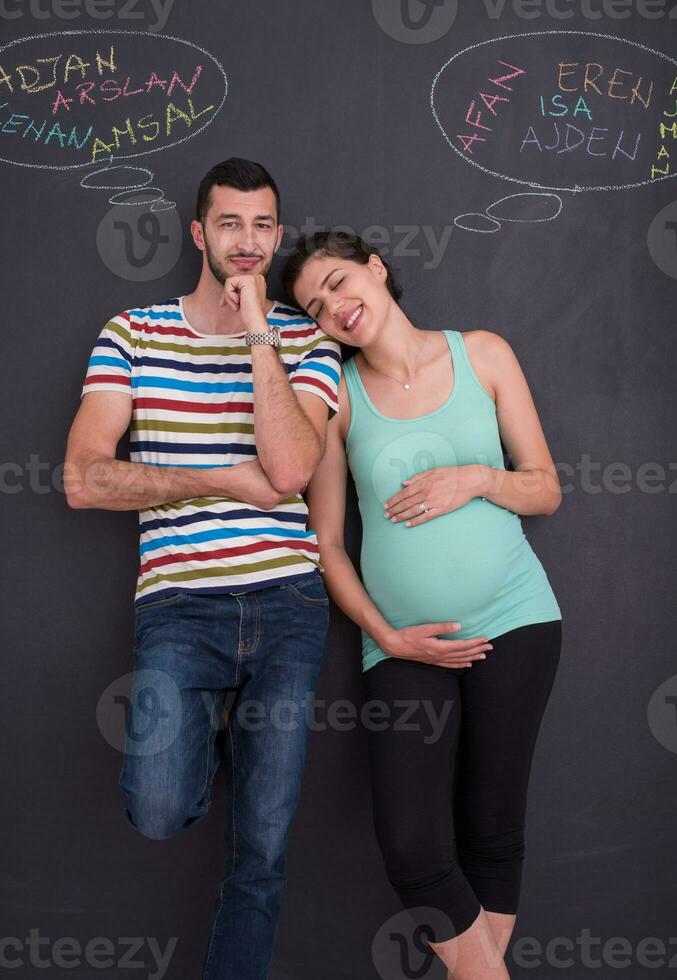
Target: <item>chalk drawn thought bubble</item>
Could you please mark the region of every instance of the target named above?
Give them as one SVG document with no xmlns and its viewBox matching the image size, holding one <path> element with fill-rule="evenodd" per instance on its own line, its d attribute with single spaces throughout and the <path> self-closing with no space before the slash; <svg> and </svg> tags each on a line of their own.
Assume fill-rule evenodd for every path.
<svg viewBox="0 0 677 980">
<path fill-rule="evenodd" d="M 677 156 L 677 60 L 635 42 L 591 32 L 547 31 L 491 39 L 461 50 L 446 62 L 434 78 L 431 93 L 432 113 L 450 147 L 466 162 L 495 177 L 548 191 L 594 191 L 632 188 L 675 176 Z"/>
<path fill-rule="evenodd" d="M 132 158 L 159 151 L 178 144 L 196 135 L 210 124 L 223 105 L 227 92 L 227 77 L 221 64 L 207 51 L 181 38 L 133 31 L 82 30 L 61 32 L 20 39 L 0 47 L 0 160 L 22 166 L 50 169 L 72 169 L 115 158 Z"/>
</svg>

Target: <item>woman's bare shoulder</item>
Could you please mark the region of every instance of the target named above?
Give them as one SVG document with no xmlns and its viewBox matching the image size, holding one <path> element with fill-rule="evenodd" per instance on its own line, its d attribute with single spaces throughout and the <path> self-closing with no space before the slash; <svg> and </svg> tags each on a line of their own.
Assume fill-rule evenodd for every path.
<svg viewBox="0 0 677 980">
<path fill-rule="evenodd" d="M 471 364 L 480 382 L 495 402 L 497 389 L 500 377 L 506 363 L 506 358 L 515 356 L 508 342 L 497 333 L 487 330 L 479 329 L 467 331 L 462 334 Z"/>
<path fill-rule="evenodd" d="M 501 356 L 507 350 L 511 350 L 509 343 L 501 336 L 498 333 L 483 329 L 464 331 L 462 335 L 469 353 L 483 359 L 494 359 Z"/>
</svg>

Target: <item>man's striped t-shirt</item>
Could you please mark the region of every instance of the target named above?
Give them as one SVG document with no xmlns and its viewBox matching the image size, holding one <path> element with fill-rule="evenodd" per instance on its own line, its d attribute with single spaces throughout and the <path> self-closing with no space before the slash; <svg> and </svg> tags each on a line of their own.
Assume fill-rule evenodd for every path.
<svg viewBox="0 0 677 980">
<path fill-rule="evenodd" d="M 208 335 L 196 331 L 185 318 L 182 296 L 141 309 L 129 309 L 113 317 L 101 330 L 88 364 L 81 395 L 111 389 L 131 396 L 130 461 L 158 466 L 221 467 L 256 458 L 251 352 L 242 334 Z M 301 493 L 291 495 L 269 511 L 229 497 L 201 497 L 168 503 L 139 511 L 140 563 L 135 604 L 156 600 L 180 591 L 214 594 L 263 588 L 322 570 L 316 533 L 307 529 L 308 510 Z M 276 302 L 267 315 L 268 323 L 280 327 L 281 346 L 278 351 L 293 389 L 312 392 L 327 402 L 329 419 L 339 410 L 337 394 L 341 369 L 340 347 L 301 311 Z"/>
</svg>

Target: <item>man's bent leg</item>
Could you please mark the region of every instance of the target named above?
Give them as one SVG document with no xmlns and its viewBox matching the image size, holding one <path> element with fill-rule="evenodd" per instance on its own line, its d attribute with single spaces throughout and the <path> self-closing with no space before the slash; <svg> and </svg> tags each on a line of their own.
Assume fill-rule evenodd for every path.
<svg viewBox="0 0 677 980">
<path fill-rule="evenodd" d="M 131 825 L 149 838 L 164 839 L 184 830 L 205 816 L 209 808 L 214 776 L 220 761 L 218 738 L 226 688 L 235 686 L 239 608 L 234 599 L 181 594 L 136 610 L 133 686 L 127 724 L 124 759 L 118 782 L 124 794 L 124 811 Z"/>
</svg>

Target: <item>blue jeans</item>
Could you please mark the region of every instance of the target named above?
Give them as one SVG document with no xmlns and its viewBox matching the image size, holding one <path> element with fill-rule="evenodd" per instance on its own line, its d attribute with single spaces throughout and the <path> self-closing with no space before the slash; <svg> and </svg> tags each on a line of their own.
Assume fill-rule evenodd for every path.
<svg viewBox="0 0 677 980">
<path fill-rule="evenodd" d="M 226 868 L 215 903 L 204 963 L 203 980 L 266 980 L 275 940 L 282 891 L 289 829 L 299 799 L 311 709 L 316 681 L 324 656 L 330 603 L 319 571 L 254 591 L 209 596 L 183 592 L 136 607 L 133 683 L 120 781 L 125 803 L 124 811 L 131 825 L 149 838 L 167 838 L 188 828 L 208 814 L 215 771 L 224 762 L 228 792 L 225 824 Z"/>
</svg>

